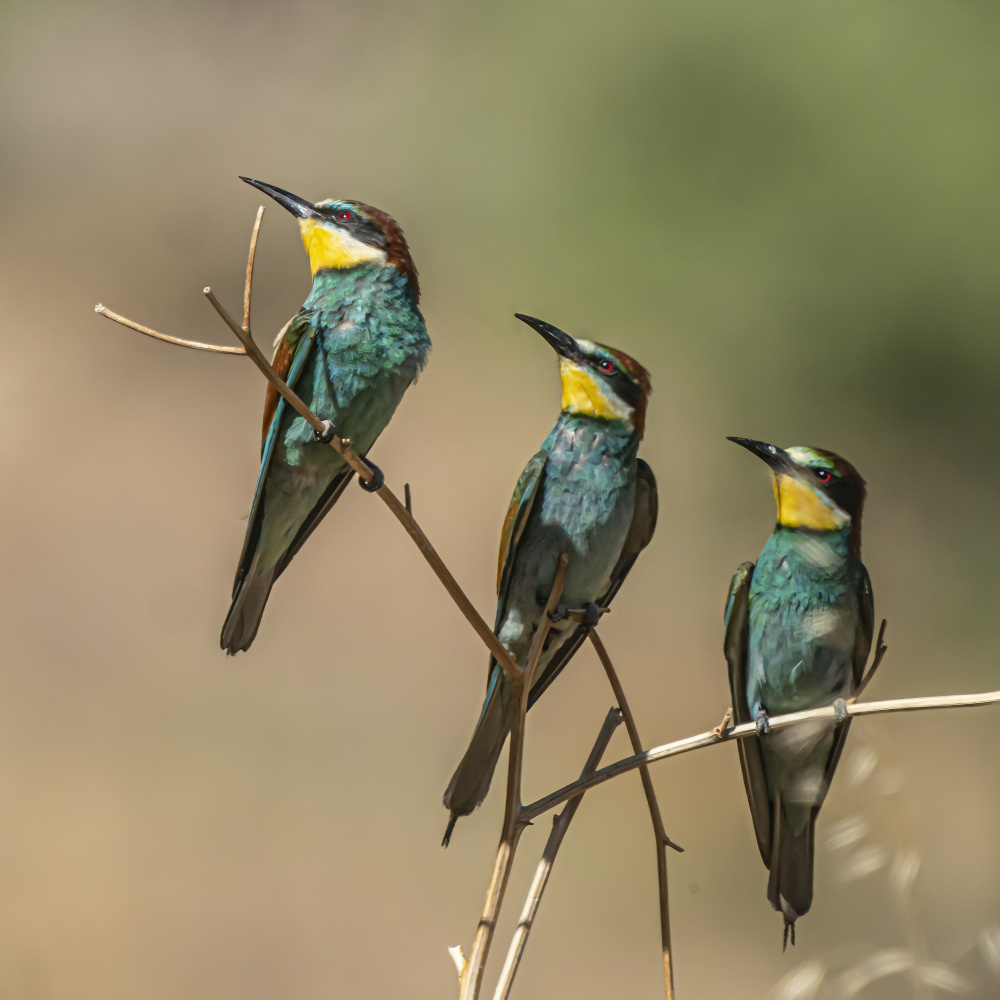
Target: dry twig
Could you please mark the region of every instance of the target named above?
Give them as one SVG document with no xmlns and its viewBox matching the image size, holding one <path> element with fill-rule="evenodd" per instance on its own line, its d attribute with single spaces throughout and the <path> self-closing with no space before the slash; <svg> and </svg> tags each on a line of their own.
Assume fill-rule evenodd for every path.
<svg viewBox="0 0 1000 1000">
<path fill-rule="evenodd" d="M 579 793 L 639 767 L 695 750 L 755 735 L 757 731 L 755 721 L 726 729 L 721 736 L 713 730 L 657 747 L 618 761 L 595 772 L 591 777 L 573 782 L 522 808 L 522 820 L 530 821 L 565 802 Z M 853 717 L 891 713 L 980 706 L 1000 703 L 1000 690 L 976 694 L 901 699 L 864 703 L 848 702 L 847 715 Z M 811 720 L 836 720 L 836 712 L 833 705 L 811 710 L 768 717 L 770 728 L 776 729 Z"/>
<path fill-rule="evenodd" d="M 533 879 L 494 994 L 494 1000 L 507 1000 L 530 932 L 557 853 L 567 830 L 582 799 L 581 794 L 570 800 L 563 812 L 553 817 L 553 826 Z M 621 710 L 612 708 L 608 713 L 589 757 L 581 773 L 581 779 L 594 772 L 613 734 L 623 717 Z"/>
<path fill-rule="evenodd" d="M 659 909 L 665 993 L 667 1000 L 674 1000 L 672 951 L 669 912 L 669 903 L 666 846 L 680 850 L 667 836 L 650 774 L 647 765 L 639 767 L 640 775 L 650 814 L 656 844 L 657 860 Z M 589 638 L 604 668 L 623 716 L 634 753 L 642 753 L 642 743 L 622 686 L 606 648 L 596 630 L 589 631 Z"/>
<path fill-rule="evenodd" d="M 244 293 L 244 329 L 228 313 L 208 286 L 202 291 L 242 344 L 244 348 L 228 348 L 188 341 L 162 334 L 136 323 L 98 305 L 95 311 L 120 324 L 152 337 L 181 346 L 222 353 L 247 355 L 295 411 L 317 432 L 325 433 L 328 427 L 281 379 L 253 340 L 249 327 L 250 287 L 252 283 L 253 263 L 263 208 L 258 211 L 250 246 Z M 518 669 L 504 647 L 464 593 L 413 517 L 388 487 L 383 485 L 376 492 L 400 522 L 455 603 L 505 672 L 511 678 L 517 676 Z M 366 484 L 374 478 L 372 468 L 350 448 L 350 443 L 335 434 L 329 442 Z"/>
<path fill-rule="evenodd" d="M 518 841 L 525 826 L 520 798 L 524 740 L 524 729 L 531 682 L 551 625 L 550 615 L 558 605 L 564 587 L 568 556 L 564 554 L 559 560 L 553 586 L 531 645 L 527 662 L 511 679 L 511 699 L 512 711 L 504 821 L 498 852 L 472 949 L 460 981 L 460 1000 L 475 1000 L 479 995 L 486 962 Z"/>
</svg>

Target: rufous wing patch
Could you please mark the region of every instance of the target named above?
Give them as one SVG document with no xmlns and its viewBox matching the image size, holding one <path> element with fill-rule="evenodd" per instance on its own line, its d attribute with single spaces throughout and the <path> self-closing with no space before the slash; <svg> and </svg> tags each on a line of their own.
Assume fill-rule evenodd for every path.
<svg viewBox="0 0 1000 1000">
<path fill-rule="evenodd" d="M 510 504 L 502 525 L 498 558 L 497 579 L 497 590 L 499 591 L 511 533 L 521 498 L 519 494 L 515 492 Z"/>
<path fill-rule="evenodd" d="M 287 330 L 287 326 L 280 337 L 272 361 L 272 366 L 279 377 L 284 381 L 287 377 L 295 351 L 295 344 L 291 343 L 288 337 L 284 335 Z M 265 441 L 280 398 L 277 388 L 268 380 L 265 398 L 262 432 L 262 448 Z"/>
</svg>

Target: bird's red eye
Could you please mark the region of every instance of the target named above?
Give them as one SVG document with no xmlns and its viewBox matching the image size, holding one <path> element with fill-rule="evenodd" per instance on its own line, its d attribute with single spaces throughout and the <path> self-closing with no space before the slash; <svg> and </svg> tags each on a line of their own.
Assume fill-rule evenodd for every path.
<svg viewBox="0 0 1000 1000">
<path fill-rule="evenodd" d="M 816 471 L 817 479 L 822 483 L 828 483 L 832 478 L 832 474 L 828 470 L 820 469 Z"/>
<path fill-rule="evenodd" d="M 345 209 L 338 212 L 337 217 L 338 221 L 343 222 L 347 222 L 351 221 L 354 217 L 353 212 Z"/>
<path fill-rule="evenodd" d="M 614 371 L 615 367 L 613 363 L 609 360 L 601 360 L 598 366 L 601 371 L 606 373 L 610 373 Z"/>
</svg>

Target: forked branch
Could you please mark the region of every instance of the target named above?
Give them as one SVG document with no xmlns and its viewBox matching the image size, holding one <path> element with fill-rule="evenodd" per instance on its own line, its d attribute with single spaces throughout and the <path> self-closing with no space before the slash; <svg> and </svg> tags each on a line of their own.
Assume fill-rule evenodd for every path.
<svg viewBox="0 0 1000 1000">
<path fill-rule="evenodd" d="M 520 799 L 524 741 L 524 728 L 531 682 L 551 626 L 551 617 L 562 596 L 569 556 L 564 554 L 559 559 L 552 588 L 531 644 L 527 661 L 523 669 L 518 667 L 510 681 L 512 712 L 504 820 L 497 856 L 470 955 L 460 978 L 460 1000 L 477 1000 L 480 991 L 487 958 L 519 838 L 525 826 Z"/>
<path fill-rule="evenodd" d="M 749 737 L 757 734 L 756 722 L 751 722 L 721 730 L 713 730 L 653 748 L 620 760 L 597 771 L 591 777 L 573 782 L 524 807 L 521 814 L 523 821 L 530 821 L 565 802 L 580 792 L 588 789 L 640 767 L 699 749 Z M 1000 690 L 976 694 L 900 699 L 864 703 L 848 702 L 846 708 L 849 717 L 940 709 L 983 706 L 1000 703 Z M 833 706 L 768 717 L 770 728 L 775 729 L 813 720 L 836 721 L 836 712 Z"/>
<path fill-rule="evenodd" d="M 659 911 L 661 935 L 661 946 L 665 994 L 667 1000 L 674 1000 L 673 968 L 669 910 L 668 878 L 666 848 L 670 847 L 681 851 L 667 836 L 650 774 L 647 766 L 643 765 L 639 769 L 641 779 L 651 819 L 656 845 Z M 589 638 L 603 666 L 625 722 L 634 753 L 642 753 L 642 743 L 622 685 L 605 646 L 595 630 L 590 630 Z"/>
<path fill-rule="evenodd" d="M 166 342 L 195 349 L 222 353 L 247 355 L 295 411 L 340 454 L 351 468 L 368 484 L 374 477 L 373 469 L 351 449 L 349 441 L 334 434 L 329 438 L 329 428 L 276 373 L 253 339 L 250 329 L 250 304 L 254 257 L 263 210 L 261 206 L 255 223 L 249 251 L 244 294 L 244 325 L 240 326 L 229 314 L 207 286 L 203 291 L 210 302 L 242 344 L 243 348 L 228 348 L 191 341 L 165 335 L 120 316 L 101 305 L 96 306 L 96 312 L 129 328 Z M 400 522 L 451 597 L 508 677 L 517 675 L 517 666 L 452 575 L 408 509 L 387 486 L 382 485 L 376 492 Z"/>
<path fill-rule="evenodd" d="M 494 994 L 494 1000 L 507 1000 L 551 871 L 557 853 L 570 824 L 582 799 L 582 794 L 571 799 L 561 813 L 553 817 L 553 825 L 542 856 L 535 873 Z M 623 718 L 621 710 L 612 708 L 608 713 L 589 757 L 581 773 L 582 779 L 596 770 L 611 738 Z"/>
</svg>

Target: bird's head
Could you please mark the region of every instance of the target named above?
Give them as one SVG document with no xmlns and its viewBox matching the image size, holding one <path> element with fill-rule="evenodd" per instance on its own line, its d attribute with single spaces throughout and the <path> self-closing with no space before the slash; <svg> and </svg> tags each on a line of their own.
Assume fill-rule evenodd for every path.
<svg viewBox="0 0 1000 1000">
<path fill-rule="evenodd" d="M 385 212 L 357 201 L 330 199 L 312 203 L 277 187 L 246 177 L 240 179 L 267 194 L 298 218 L 301 235 L 309 257 L 313 275 L 322 270 L 350 268 L 368 263 L 384 266 L 394 266 L 407 278 L 415 300 L 420 299 L 417 272 L 401 229 L 394 219 Z"/>
<path fill-rule="evenodd" d="M 855 555 L 860 555 L 861 516 L 866 494 L 865 482 L 853 465 L 834 453 L 820 449 L 800 446 L 784 449 L 759 441 L 735 437 L 728 439 L 754 453 L 771 468 L 777 507 L 777 521 L 780 526 L 820 532 L 849 530 L 852 550 Z"/>
<path fill-rule="evenodd" d="M 577 340 L 546 322 L 521 314 L 514 315 L 538 332 L 560 356 L 560 372 L 562 388 L 562 408 L 564 412 L 590 416 L 601 419 L 622 421 L 630 426 L 641 440 L 644 432 L 647 403 L 651 388 L 650 376 L 645 368 L 624 352 L 587 340 Z"/>
</svg>

